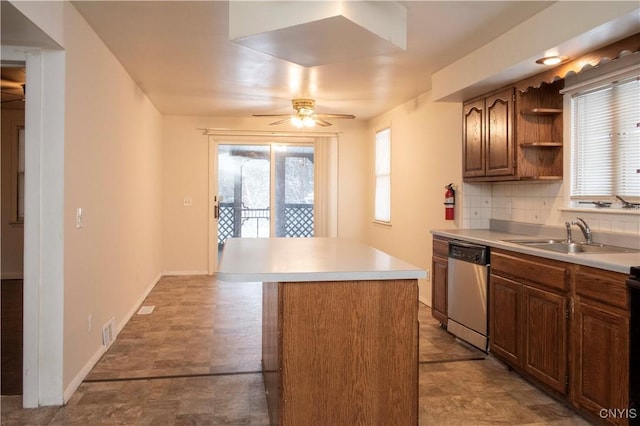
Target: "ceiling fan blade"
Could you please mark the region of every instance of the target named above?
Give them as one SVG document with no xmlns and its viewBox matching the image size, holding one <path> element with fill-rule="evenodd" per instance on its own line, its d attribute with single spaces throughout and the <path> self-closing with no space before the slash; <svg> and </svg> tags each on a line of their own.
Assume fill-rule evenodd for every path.
<svg viewBox="0 0 640 426">
<path fill-rule="evenodd" d="M 0 87 L 2 87 L 2 89 L 13 89 L 22 90 L 23 83 L 16 81 L 6 79 L 2 78 L 4 79 L 0 79 Z"/>
<path fill-rule="evenodd" d="M 291 114 L 253 114 L 254 117 L 291 117 Z"/>
<path fill-rule="evenodd" d="M 323 127 L 331 126 L 333 124 L 329 122 L 320 118 L 316 117 L 314 119 L 315 123 Z"/>
<path fill-rule="evenodd" d="M 271 125 L 276 125 L 284 123 L 290 121 L 290 117 L 287 118 L 270 123 L 268 124 Z"/>
<path fill-rule="evenodd" d="M 317 117 L 325 118 L 342 119 L 356 119 L 355 115 L 347 114 L 336 114 L 322 113 L 318 113 L 314 115 Z"/>
<path fill-rule="evenodd" d="M 296 112 L 295 114 L 253 114 L 254 117 L 287 117 L 269 124 L 274 125 L 282 124 L 289 121 L 289 120 L 296 119 L 292 124 L 297 127 L 308 126 L 314 124 L 307 121 L 311 118 L 314 123 L 325 128 L 333 124 L 325 119 L 356 119 L 355 115 L 349 114 L 314 113 L 315 99 L 300 98 L 298 99 L 293 99 L 292 102 L 293 107 Z"/>
<path fill-rule="evenodd" d="M 16 102 L 23 102 L 26 100 L 22 98 L 20 99 L 16 99 L 0 101 L 0 104 L 4 104 Z"/>
</svg>

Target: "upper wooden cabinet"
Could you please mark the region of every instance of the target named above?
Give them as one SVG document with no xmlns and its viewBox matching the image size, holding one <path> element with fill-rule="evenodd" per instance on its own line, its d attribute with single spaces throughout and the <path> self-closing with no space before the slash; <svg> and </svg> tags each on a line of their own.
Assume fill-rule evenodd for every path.
<svg viewBox="0 0 640 426">
<path fill-rule="evenodd" d="M 464 103 L 463 108 L 463 181 L 548 180 L 562 180 L 562 125 L 563 99 L 559 92 L 565 81 L 560 80 L 550 84 L 543 83 L 537 88 L 530 88 L 524 93 L 512 87 L 488 94 L 480 98 L 476 98 Z"/>
<path fill-rule="evenodd" d="M 514 89 L 510 88 L 464 104 L 463 111 L 463 178 L 474 180 L 490 180 L 494 177 L 498 177 L 498 180 L 513 178 L 514 170 L 513 130 L 514 102 L 515 98 Z"/>
</svg>

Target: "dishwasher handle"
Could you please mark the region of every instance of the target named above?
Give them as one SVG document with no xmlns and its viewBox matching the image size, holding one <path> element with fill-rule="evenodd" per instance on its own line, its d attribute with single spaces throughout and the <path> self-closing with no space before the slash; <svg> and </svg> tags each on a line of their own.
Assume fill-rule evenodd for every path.
<svg viewBox="0 0 640 426">
<path fill-rule="evenodd" d="M 486 246 L 478 245 L 479 244 L 465 242 L 465 241 L 454 240 L 449 242 L 449 246 L 455 245 L 455 246 L 474 249 L 486 249 Z"/>
</svg>

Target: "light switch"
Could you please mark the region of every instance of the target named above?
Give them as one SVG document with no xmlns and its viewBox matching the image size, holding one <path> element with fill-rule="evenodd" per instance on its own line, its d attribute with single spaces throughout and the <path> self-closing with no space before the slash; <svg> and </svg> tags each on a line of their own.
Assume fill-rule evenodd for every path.
<svg viewBox="0 0 640 426">
<path fill-rule="evenodd" d="M 188 207 L 192 206 L 192 198 L 190 197 L 184 197 L 183 202 L 183 206 Z"/>
<path fill-rule="evenodd" d="M 78 228 L 78 229 L 83 227 L 83 212 L 82 208 L 77 208 L 76 211 L 76 228 Z"/>
</svg>

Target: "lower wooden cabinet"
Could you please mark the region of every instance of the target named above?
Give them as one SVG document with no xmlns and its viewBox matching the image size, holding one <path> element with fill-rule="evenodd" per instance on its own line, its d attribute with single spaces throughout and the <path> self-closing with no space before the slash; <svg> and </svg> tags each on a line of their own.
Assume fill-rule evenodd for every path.
<svg viewBox="0 0 640 426">
<path fill-rule="evenodd" d="M 448 262 L 446 258 L 436 257 L 432 257 L 432 316 L 437 320 L 446 325 L 448 319 L 447 311 L 448 307 L 447 303 L 448 269 Z"/>
<path fill-rule="evenodd" d="M 560 262 L 496 249 L 492 253 L 490 285 L 489 323 L 491 353 L 567 404 L 571 405 L 597 423 L 627 425 L 629 378 L 629 301 L 625 282 L 626 275 L 583 266 Z M 529 265 L 537 264 L 535 275 L 531 273 Z"/>
<path fill-rule="evenodd" d="M 433 240 L 432 269 L 432 317 L 443 324 L 447 324 L 448 318 L 448 296 L 447 292 L 448 282 L 448 239 L 435 236 Z"/>
<path fill-rule="evenodd" d="M 573 362 L 573 403 L 577 408 L 590 413 L 595 417 L 605 417 L 604 422 L 623 426 L 629 423 L 625 415 L 629 402 L 629 322 L 628 297 L 624 287 L 625 275 L 591 268 L 579 267 L 576 276 L 576 296 L 574 317 L 573 338 L 574 357 Z M 611 304 L 602 302 L 607 299 Z M 627 306 L 625 310 L 619 306 Z"/>
<path fill-rule="evenodd" d="M 522 341 L 521 337 L 522 329 L 522 284 L 496 275 L 490 275 L 490 303 L 489 310 L 490 316 L 489 320 L 490 330 L 490 351 L 497 357 L 516 367 L 522 367 Z"/>
<path fill-rule="evenodd" d="M 590 412 L 595 415 L 600 415 L 601 410 L 615 409 L 620 410 L 628 408 L 628 348 L 629 322 L 628 317 L 601 309 L 586 303 L 578 303 L 575 310 L 576 328 L 577 332 L 575 338 L 576 358 L 574 363 L 575 387 L 574 402 L 577 406 Z M 622 418 L 620 422 L 610 419 L 613 424 L 627 424 Z"/>
<path fill-rule="evenodd" d="M 524 317 L 523 326 L 524 331 L 523 335 L 525 348 L 524 355 L 524 370 L 531 375 L 554 390 L 566 395 L 568 386 L 567 363 L 567 331 L 568 321 L 567 300 L 566 296 L 527 286 L 523 286 Z"/>
<path fill-rule="evenodd" d="M 490 347 L 493 354 L 514 367 L 519 368 L 557 392 L 566 393 L 568 380 L 567 371 L 567 302 L 565 296 L 536 288 L 493 274 L 490 283 Z"/>
</svg>

